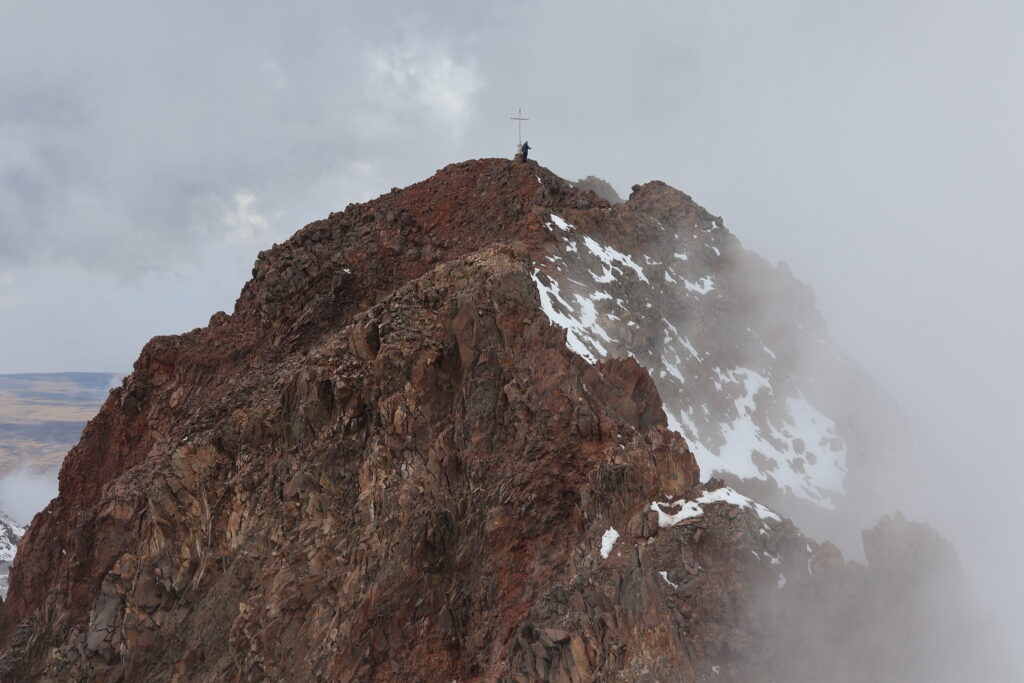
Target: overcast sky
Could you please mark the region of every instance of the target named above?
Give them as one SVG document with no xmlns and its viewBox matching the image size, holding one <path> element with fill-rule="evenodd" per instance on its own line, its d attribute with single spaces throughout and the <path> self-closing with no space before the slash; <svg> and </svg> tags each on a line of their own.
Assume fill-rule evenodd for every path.
<svg viewBox="0 0 1024 683">
<path fill-rule="evenodd" d="M 1024 411 L 1024 281 L 1024 144 L 1019 123 L 1024 120 L 1024 5 L 1017 0 L 805 2 L 445 2 L 357 3 L 175 2 L 157 10 L 138 2 L 0 2 L 0 372 L 76 370 L 128 371 L 147 338 L 203 325 L 216 310 L 230 310 L 258 252 L 326 213 L 425 178 L 449 162 L 513 154 L 516 134 L 509 116 L 523 106 L 534 158 L 567 179 L 598 174 L 626 195 L 633 183 L 659 178 L 695 197 L 750 247 L 773 261 L 783 260 L 813 288 L 835 339 L 887 386 L 945 449 L 936 455 L 935 500 L 977 501 L 987 485 L 1002 512 L 1020 518 L 1019 496 L 1008 487 L 1024 480 L 1017 434 Z M 1024 572 L 1019 557 L 1007 565 L 1006 574 Z"/>
</svg>

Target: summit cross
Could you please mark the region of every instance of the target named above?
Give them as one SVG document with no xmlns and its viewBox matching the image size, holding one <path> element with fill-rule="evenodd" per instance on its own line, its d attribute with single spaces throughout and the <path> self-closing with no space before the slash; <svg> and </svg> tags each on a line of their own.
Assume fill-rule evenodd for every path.
<svg viewBox="0 0 1024 683">
<path fill-rule="evenodd" d="M 520 149 L 522 146 L 522 132 L 521 125 L 522 127 L 522 122 L 530 119 L 522 117 L 522 111 L 520 107 L 518 110 L 518 115 L 514 117 L 510 117 L 511 120 L 516 120 L 518 123 L 518 145 Z"/>
</svg>

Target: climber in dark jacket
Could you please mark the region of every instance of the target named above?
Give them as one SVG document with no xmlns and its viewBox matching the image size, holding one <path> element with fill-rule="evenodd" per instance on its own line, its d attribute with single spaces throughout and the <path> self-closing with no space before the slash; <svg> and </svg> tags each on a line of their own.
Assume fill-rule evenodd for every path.
<svg viewBox="0 0 1024 683">
<path fill-rule="evenodd" d="M 528 152 L 530 148 L 528 141 L 524 141 L 521 147 L 521 161 L 526 163 L 528 156 Z"/>
</svg>

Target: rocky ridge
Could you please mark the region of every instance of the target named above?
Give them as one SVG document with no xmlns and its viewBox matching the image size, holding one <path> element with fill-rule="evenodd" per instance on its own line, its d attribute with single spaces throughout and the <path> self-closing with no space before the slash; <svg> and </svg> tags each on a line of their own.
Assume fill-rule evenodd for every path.
<svg viewBox="0 0 1024 683">
<path fill-rule="evenodd" d="M 575 187 L 584 190 L 592 192 L 612 204 L 618 204 L 623 202 L 623 200 L 616 191 L 612 185 L 603 179 L 591 175 L 571 183 Z"/>
<path fill-rule="evenodd" d="M 206 328 L 152 340 L 64 462 L 59 495 L 33 522 L 21 544 L 0 618 L 0 670 L 5 678 L 63 680 L 626 680 L 821 681 L 913 680 L 934 670 L 914 646 L 934 637 L 959 637 L 977 622 L 921 599 L 922 576 L 961 583 L 952 549 L 925 527 L 891 517 L 865 537 L 869 566 L 846 563 L 833 545 L 817 545 L 779 515 L 715 479 L 701 484 L 697 459 L 667 419 L 658 380 L 698 371 L 650 342 L 664 332 L 609 293 L 619 309 L 591 308 L 564 293 L 583 271 L 636 291 L 656 273 L 689 282 L 689 273 L 644 261 L 636 246 L 652 235 L 673 234 L 699 216 L 724 258 L 738 258 L 736 240 L 687 197 L 657 182 L 636 188 L 629 201 L 616 207 L 532 164 L 484 159 L 450 166 L 430 179 L 314 223 L 260 256 L 232 314 L 215 314 Z M 988 656 L 965 637 L 956 659 L 941 664 L 972 666 Z"/>
<path fill-rule="evenodd" d="M 595 221 L 592 212 L 553 213 L 546 224 L 552 235 L 552 245 L 538 262 L 533 274 L 545 309 L 552 321 L 567 330 L 570 347 L 588 359 L 633 356 L 651 372 L 663 398 L 670 426 L 688 439 L 704 472 L 730 478 L 738 487 L 795 513 L 801 502 L 828 509 L 844 504 L 861 505 L 865 489 L 874 485 L 871 475 L 883 468 L 893 446 L 877 435 L 893 433 L 899 412 L 883 392 L 831 343 L 809 288 L 793 278 L 785 265 L 774 267 L 743 248 L 721 222 L 682 193 L 656 182 L 635 187 L 629 202 Z"/>
</svg>

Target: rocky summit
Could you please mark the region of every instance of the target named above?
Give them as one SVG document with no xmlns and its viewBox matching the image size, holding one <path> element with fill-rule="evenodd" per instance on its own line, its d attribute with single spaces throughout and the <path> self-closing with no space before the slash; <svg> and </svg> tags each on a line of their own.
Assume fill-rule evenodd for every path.
<svg viewBox="0 0 1024 683">
<path fill-rule="evenodd" d="M 818 367 L 859 391 L 873 391 L 828 340 L 809 291 L 789 274 L 746 253 L 720 220 L 662 182 L 636 186 L 627 201 L 613 204 L 535 164 L 489 159 L 451 165 L 425 181 L 330 215 L 260 255 L 232 313 L 216 313 L 206 328 L 152 340 L 63 462 L 59 496 L 36 516 L 19 546 L 0 616 L 0 676 L 5 680 L 182 681 L 854 681 L 975 680 L 999 660 L 969 599 L 952 599 L 965 584 L 953 549 L 927 526 L 889 515 L 864 535 L 867 564 L 847 562 L 834 544 L 811 541 L 781 514 L 788 500 L 828 515 L 857 492 L 859 464 L 872 458 L 869 420 L 842 411 Z M 813 348 L 811 365 L 797 351 Z"/>
</svg>

